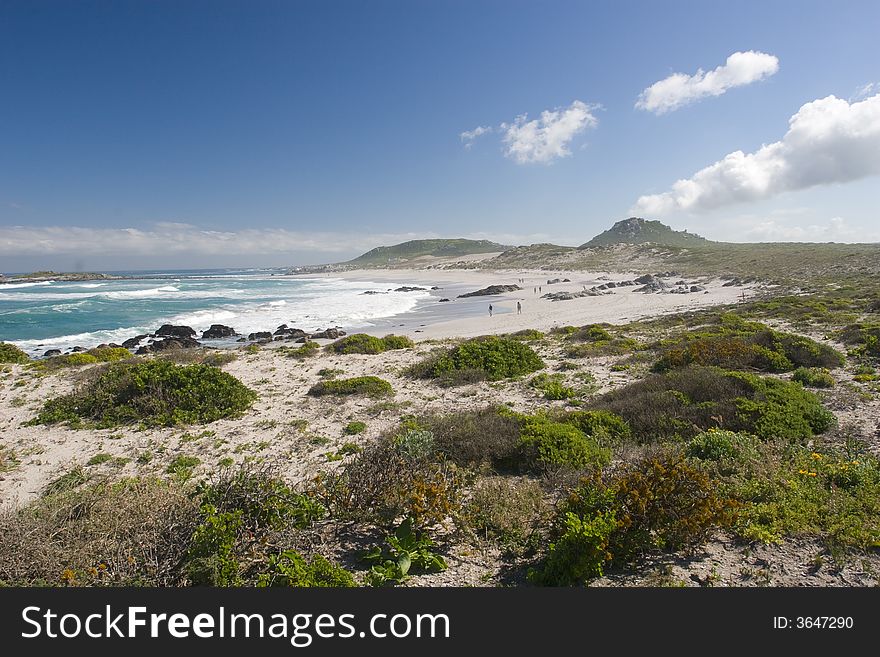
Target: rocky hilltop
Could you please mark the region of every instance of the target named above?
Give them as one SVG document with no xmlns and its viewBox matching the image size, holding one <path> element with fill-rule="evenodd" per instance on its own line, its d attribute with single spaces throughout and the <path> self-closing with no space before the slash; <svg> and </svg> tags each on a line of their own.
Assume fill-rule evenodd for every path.
<svg viewBox="0 0 880 657">
<path fill-rule="evenodd" d="M 599 234 L 579 248 L 587 248 L 620 244 L 643 244 L 650 243 L 665 246 L 673 246 L 682 247 L 706 245 L 713 242 L 698 235 L 687 231 L 677 231 L 659 221 L 649 220 L 635 217 L 631 217 L 617 222 L 609 229 Z"/>
</svg>

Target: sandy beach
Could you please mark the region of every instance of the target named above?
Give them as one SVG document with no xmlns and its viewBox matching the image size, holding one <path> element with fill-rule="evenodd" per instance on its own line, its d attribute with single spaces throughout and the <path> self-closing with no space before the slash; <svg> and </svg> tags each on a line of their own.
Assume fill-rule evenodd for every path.
<svg viewBox="0 0 880 657">
<path fill-rule="evenodd" d="M 438 339 L 507 333 L 529 328 L 546 331 L 559 326 L 599 323 L 620 324 L 670 313 L 716 305 L 736 303 L 755 295 L 756 284 L 724 287 L 725 281 L 717 279 L 687 279 L 687 283 L 705 287 L 705 291 L 687 294 L 653 293 L 648 294 L 635 291 L 638 286 L 620 287 L 606 290 L 603 295 L 559 301 L 540 298 L 548 292 L 577 292 L 605 283 L 631 280 L 647 272 L 600 272 L 528 270 L 371 269 L 349 271 L 331 275 L 348 280 L 386 282 L 390 285 L 405 285 L 441 288 L 432 292 L 432 301 L 413 312 L 397 316 L 363 331 L 377 335 L 393 332 L 416 339 Z M 523 290 L 497 295 L 457 299 L 457 295 L 486 288 L 491 285 L 519 285 Z M 571 280 L 547 285 L 547 280 Z M 489 318 L 488 307 L 491 303 L 494 315 Z M 520 315 L 515 311 L 518 301 L 522 309 Z M 439 303 L 440 298 L 448 298 L 449 302 Z M 680 279 L 670 276 L 669 282 Z"/>
</svg>

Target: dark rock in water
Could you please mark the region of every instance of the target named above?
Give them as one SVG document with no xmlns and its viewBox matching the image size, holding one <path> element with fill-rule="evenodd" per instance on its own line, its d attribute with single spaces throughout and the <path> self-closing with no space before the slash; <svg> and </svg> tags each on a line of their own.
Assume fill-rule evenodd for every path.
<svg viewBox="0 0 880 657">
<path fill-rule="evenodd" d="M 279 339 L 292 339 L 305 336 L 306 332 L 300 329 L 294 328 L 288 328 L 286 324 L 278 328 L 273 334 Z"/>
<path fill-rule="evenodd" d="M 79 353 L 87 351 L 83 348 L 79 346 L 75 346 L 69 351 L 72 353 Z"/>
<path fill-rule="evenodd" d="M 610 288 L 616 288 L 617 286 L 616 282 L 610 281 L 606 283 L 605 282 L 605 287 Z"/>
<path fill-rule="evenodd" d="M 216 339 L 233 337 L 239 334 L 231 327 L 218 324 L 212 324 L 209 328 L 202 333 L 202 339 Z"/>
<path fill-rule="evenodd" d="M 546 283 L 548 285 L 554 284 L 562 282 L 561 279 L 557 278 L 553 279 L 548 279 Z"/>
<path fill-rule="evenodd" d="M 240 343 L 242 342 L 246 342 L 247 340 L 248 339 L 244 337 L 240 337 L 235 341 Z"/>
<path fill-rule="evenodd" d="M 407 286 L 403 286 L 392 290 L 398 292 L 424 291 L 427 288 L 419 287 Z"/>
<path fill-rule="evenodd" d="M 563 280 L 562 278 L 562 282 L 570 282 L 572 281 L 568 278 L 564 278 Z"/>
<path fill-rule="evenodd" d="M 167 337 L 143 346 L 137 349 L 136 354 L 140 355 L 162 351 L 181 349 L 199 348 L 201 345 L 198 341 L 190 337 Z"/>
<path fill-rule="evenodd" d="M 271 341 L 273 337 L 271 332 L 266 331 L 264 332 L 258 332 L 250 333 L 247 337 L 248 341 Z"/>
<path fill-rule="evenodd" d="M 143 340 L 149 336 L 146 334 L 142 334 L 137 336 L 130 338 L 126 340 L 122 343 L 122 347 L 129 349 L 137 347 L 139 343 Z"/>
<path fill-rule="evenodd" d="M 441 298 L 440 300 L 439 298 L 439 302 L 448 302 L 451 300 L 447 298 Z"/>
<path fill-rule="evenodd" d="M 517 285 L 491 285 L 491 286 L 472 292 L 459 295 L 457 298 L 463 298 L 481 296 L 497 295 L 509 292 L 521 290 L 522 288 Z"/>
<path fill-rule="evenodd" d="M 154 334 L 155 337 L 190 338 L 196 336 L 196 331 L 187 326 L 176 326 L 168 324 L 164 324 Z"/>
<path fill-rule="evenodd" d="M 361 293 L 363 295 L 373 295 L 386 294 L 387 292 L 376 291 L 372 290 L 368 290 Z"/>
<path fill-rule="evenodd" d="M 46 351 L 45 351 L 43 355 L 43 356 L 48 358 L 50 357 L 59 356 L 62 354 L 61 350 L 57 349 L 50 349 Z"/>
<path fill-rule="evenodd" d="M 434 290 L 438 290 L 443 289 L 438 286 L 433 286 L 429 289 Z"/>
<path fill-rule="evenodd" d="M 652 282 L 656 279 L 653 275 L 646 274 L 635 279 L 634 284 L 644 285 Z"/>
<path fill-rule="evenodd" d="M 606 284 L 601 284 L 603 285 L 599 285 L 597 289 L 600 290 L 604 290 L 608 288 L 608 285 Z"/>
<path fill-rule="evenodd" d="M 328 328 L 328 329 L 311 334 L 311 339 L 332 339 L 334 340 L 342 336 L 346 335 L 345 331 L 342 331 L 336 328 Z"/>
<path fill-rule="evenodd" d="M 697 285 L 692 285 L 690 288 L 690 292 L 694 293 L 697 292 L 704 291 L 707 289 L 703 286 Z"/>
</svg>

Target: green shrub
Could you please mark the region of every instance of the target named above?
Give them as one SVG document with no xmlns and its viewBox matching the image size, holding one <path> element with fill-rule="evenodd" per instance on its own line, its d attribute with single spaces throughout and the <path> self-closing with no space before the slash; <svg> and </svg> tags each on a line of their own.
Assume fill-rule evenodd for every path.
<svg viewBox="0 0 880 657">
<path fill-rule="evenodd" d="M 352 421 L 347 424 L 343 429 L 343 435 L 356 435 L 364 432 L 367 428 L 366 422 L 358 421 Z"/>
<path fill-rule="evenodd" d="M 835 384 L 835 380 L 828 370 L 823 368 L 810 368 L 800 367 L 793 372 L 792 380 L 800 383 L 806 387 L 825 388 L 832 388 Z"/>
<path fill-rule="evenodd" d="M 518 416 L 495 407 L 488 407 L 454 413 L 429 415 L 420 417 L 417 423 L 432 432 L 437 450 L 458 465 L 468 467 L 490 466 L 500 471 L 516 469 L 520 458 L 520 434 L 521 422 Z"/>
<path fill-rule="evenodd" d="M 91 457 L 86 463 L 87 466 L 99 465 L 107 462 L 113 459 L 112 455 L 107 453 L 98 453 Z"/>
<path fill-rule="evenodd" d="M 129 350 L 121 347 L 101 347 L 88 350 L 86 353 L 93 356 L 100 362 L 113 362 L 131 358 L 132 354 Z"/>
<path fill-rule="evenodd" d="M 394 395 L 394 392 L 390 383 L 375 376 L 363 376 L 347 379 L 332 379 L 318 382 L 309 389 L 308 394 L 314 396 L 334 395 L 338 396 L 357 395 L 364 395 L 375 398 Z"/>
<path fill-rule="evenodd" d="M 562 422 L 575 426 L 585 434 L 593 437 L 602 445 L 616 445 L 630 440 L 633 435 L 629 426 L 620 416 L 610 412 L 599 410 L 591 411 L 574 411 L 568 412 L 558 418 Z"/>
<path fill-rule="evenodd" d="M 256 587 L 323 587 L 344 588 L 357 586 L 351 573 L 343 568 L 336 566 L 320 555 L 315 555 L 308 561 L 298 552 L 291 550 L 285 550 L 279 554 L 270 556 L 265 571 L 259 574 L 256 583 Z"/>
<path fill-rule="evenodd" d="M 607 410 L 623 418 L 629 425 L 635 438 L 640 441 L 688 439 L 703 431 L 717 426 L 752 433 L 764 439 L 779 437 L 791 440 L 805 440 L 816 434 L 821 434 L 834 424 L 834 415 L 824 409 L 816 396 L 799 385 L 783 380 L 739 372 L 727 372 L 711 368 L 691 366 L 662 374 L 655 374 L 599 397 L 592 405 L 597 410 Z"/>
<path fill-rule="evenodd" d="M 535 329 L 524 329 L 507 335 L 506 337 L 524 341 L 535 341 L 545 338 L 544 333 Z"/>
<path fill-rule="evenodd" d="M 373 565 L 367 579 L 372 586 L 381 586 L 388 582 L 401 583 L 405 580 L 411 571 L 418 573 L 441 572 L 447 568 L 446 560 L 434 551 L 435 544 L 424 531 L 417 529 L 412 518 L 406 518 L 393 532 L 386 537 L 384 546 L 378 546 L 362 555 L 362 560 Z"/>
<path fill-rule="evenodd" d="M 638 559 L 653 549 L 672 551 L 692 548 L 705 542 L 713 528 L 730 524 L 733 504 L 721 496 L 705 471 L 690 464 L 672 452 L 649 457 L 617 471 L 610 478 L 598 473 L 577 487 L 560 506 L 549 551 L 543 566 L 531 575 L 534 582 L 545 585 L 575 585 L 602 574 L 607 565 L 620 566 Z"/>
<path fill-rule="evenodd" d="M 430 357 L 410 370 L 412 375 L 430 378 L 440 378 L 453 383 L 460 383 L 463 374 L 466 383 L 481 378 L 493 381 L 530 373 L 543 368 L 544 364 L 538 355 L 528 346 L 517 340 L 506 337 L 485 336 L 465 341 L 442 354 Z"/>
<path fill-rule="evenodd" d="M 577 392 L 572 388 L 564 385 L 562 376 L 558 374 L 539 373 L 529 381 L 529 386 L 538 390 L 543 393 L 544 398 L 550 400 L 564 400 L 573 398 L 577 396 Z"/>
<path fill-rule="evenodd" d="M 74 426 L 83 419 L 103 428 L 139 422 L 149 426 L 169 426 L 186 423 L 208 423 L 219 419 L 238 416 L 248 408 L 256 398 L 256 394 L 231 375 L 208 365 L 179 366 L 161 359 L 153 361 L 112 363 L 89 383 L 76 392 L 47 401 L 38 416 L 32 422 L 36 424 L 49 424 L 59 422 L 71 422 Z"/>
<path fill-rule="evenodd" d="M 433 450 L 430 442 L 423 433 L 400 437 L 384 437 L 367 447 L 344 465 L 341 471 L 327 475 L 320 480 L 320 488 L 323 499 L 335 517 L 389 524 L 400 518 L 412 517 L 417 526 L 428 526 L 461 515 L 463 477 L 455 465 Z"/>
<path fill-rule="evenodd" d="M 521 443 L 525 451 L 525 462 L 533 468 L 545 469 L 562 467 L 579 469 L 604 465 L 610 461 L 610 450 L 601 447 L 593 437 L 587 435 L 574 425 L 555 421 L 543 416 L 532 416 L 525 419 L 521 432 Z"/>
<path fill-rule="evenodd" d="M 566 338 L 571 341 L 584 342 L 609 342 L 613 337 L 602 324 L 592 324 L 584 326 L 569 334 Z"/>
<path fill-rule="evenodd" d="M 789 535 L 805 535 L 819 538 L 841 559 L 849 549 L 869 550 L 880 545 L 880 515 L 877 508 L 880 495 L 880 463 L 870 454 L 829 448 L 818 453 L 799 446 L 786 445 L 780 446 L 767 445 L 762 456 L 762 468 L 735 473 L 724 480 L 725 491 L 740 502 L 735 528 L 738 534 L 749 540 L 776 542 Z"/>
<path fill-rule="evenodd" d="M 316 342 L 308 340 L 298 347 L 280 347 L 278 351 L 287 357 L 297 359 L 304 359 L 316 355 L 320 348 L 320 345 Z"/>
<path fill-rule="evenodd" d="M 14 345 L 4 342 L 0 342 L 0 363 L 24 364 L 30 362 L 30 357 L 23 351 Z"/>
<path fill-rule="evenodd" d="M 341 354 L 379 354 L 388 350 L 405 349 L 415 346 L 412 340 L 404 336 L 388 335 L 382 338 L 378 338 L 367 334 L 360 333 L 346 336 L 328 345 L 326 350 Z"/>
<path fill-rule="evenodd" d="M 660 344 L 662 355 L 654 366 L 654 371 L 661 372 L 690 365 L 715 366 L 733 370 L 754 369 L 767 372 L 784 372 L 799 367 L 841 367 L 845 357 L 834 349 L 804 336 L 776 331 L 760 323 L 744 321 L 736 315 L 723 314 L 717 317 L 717 324 L 697 331 L 692 331 Z"/>
<path fill-rule="evenodd" d="M 690 457 L 706 461 L 713 461 L 718 462 L 728 460 L 735 460 L 741 458 L 745 455 L 754 453 L 755 439 L 752 435 L 717 429 L 710 429 L 707 431 L 699 434 L 688 442 L 685 449 L 685 454 Z"/>
<path fill-rule="evenodd" d="M 184 455 L 177 455 L 170 463 L 166 469 L 167 473 L 186 478 L 190 476 L 194 468 L 201 464 L 201 460 L 197 457 Z"/>
</svg>

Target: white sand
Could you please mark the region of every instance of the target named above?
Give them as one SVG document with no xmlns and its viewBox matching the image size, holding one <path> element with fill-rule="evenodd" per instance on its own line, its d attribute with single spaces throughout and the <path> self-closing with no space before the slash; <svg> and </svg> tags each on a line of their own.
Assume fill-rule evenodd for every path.
<svg viewBox="0 0 880 657">
<path fill-rule="evenodd" d="M 568 291 L 577 292 L 608 281 L 618 282 L 633 279 L 645 273 L 524 270 L 457 270 L 396 269 L 392 270 L 356 270 L 332 275 L 343 279 L 381 281 L 400 285 L 439 286 L 444 289 L 435 292 L 437 299 L 447 296 L 452 300 L 447 303 L 437 303 L 429 322 L 421 326 L 416 315 L 402 315 L 367 332 L 379 334 L 393 327 L 395 333 L 408 335 L 416 339 L 433 339 L 506 333 L 529 328 L 545 331 L 557 326 L 603 323 L 619 324 L 655 316 L 708 306 L 736 303 L 755 294 L 755 285 L 724 287 L 722 280 L 684 278 L 689 283 L 696 283 L 706 288 L 705 292 L 683 294 L 634 292 L 639 286 L 612 288 L 601 296 L 555 301 L 540 298 L 543 293 Z M 459 288 L 472 291 L 495 285 L 519 284 L 524 290 L 505 294 L 458 300 L 448 295 L 450 285 L 459 294 Z M 571 282 L 548 285 L 546 280 L 568 278 Z M 516 314 L 516 302 L 522 303 L 522 314 Z M 488 316 L 489 303 L 493 306 L 493 317 Z M 542 292 L 534 293 L 534 287 L 542 287 Z M 678 278 L 664 279 L 671 284 Z M 474 315 L 474 304 L 480 307 Z"/>
</svg>

